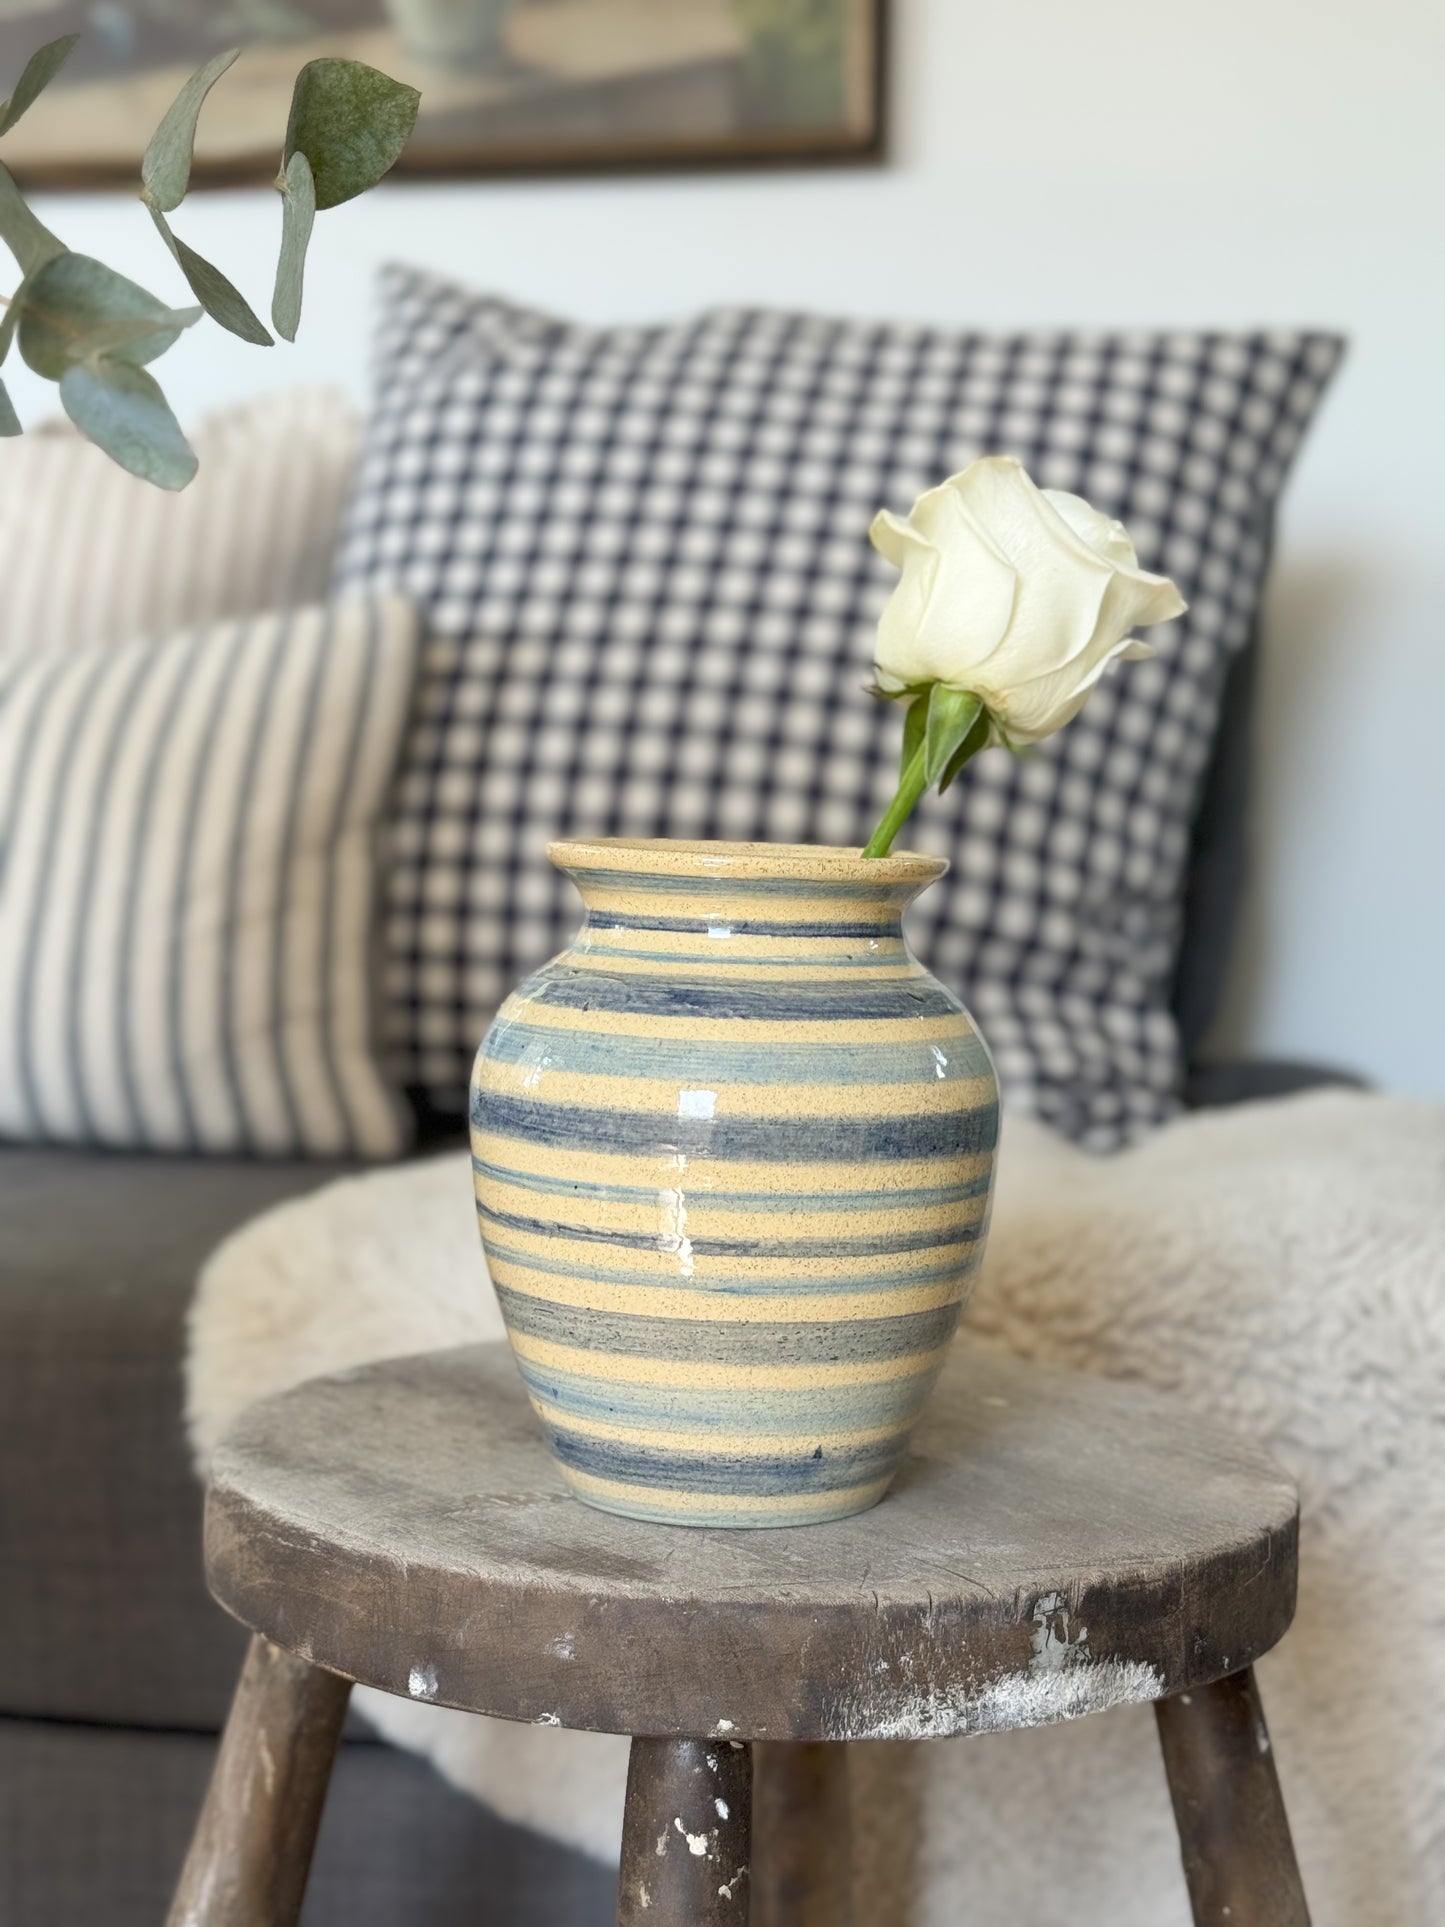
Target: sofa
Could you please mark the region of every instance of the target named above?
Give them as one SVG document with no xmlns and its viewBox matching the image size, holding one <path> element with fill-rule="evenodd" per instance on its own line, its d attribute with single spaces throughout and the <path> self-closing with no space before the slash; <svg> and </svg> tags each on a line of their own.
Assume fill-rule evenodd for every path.
<svg viewBox="0 0 1445 1927">
<path fill-rule="evenodd" d="M 32 1927 L 147 1927 L 161 1916 L 201 1800 L 245 1636 L 206 1595 L 200 1557 L 201 1496 L 181 1421 L 186 1310 L 199 1267 L 224 1235 L 273 1204 L 326 1183 L 355 1165 L 137 1156 L 12 1146 L 0 1150 L 0 1694 L 0 1915 Z M 305 1917 L 311 1927 L 378 1927 L 401 1920 L 472 1922 L 483 1905 L 498 1920 L 597 1926 L 612 1919 L 614 1880 L 609 1870 L 482 1811 L 416 1760 L 377 1741 L 351 1721 L 324 1819 Z M 1186 934 L 1174 1003 L 1182 1035 L 1197 1054 L 1227 963 L 1243 871 L 1250 699 L 1258 646 L 1235 664 L 1217 754 L 1196 821 Z M 1194 1060 L 1185 1089 L 1189 1103 L 1211 1104 L 1296 1090 L 1329 1074 L 1290 1064 L 1223 1065 Z M 421 1150 L 454 1141 L 434 1124 Z"/>
<path fill-rule="evenodd" d="M 1075 962 L 1179 956 L 1175 978 L 1157 977 L 1139 1124 L 1172 1109 L 1294 1091 L 1326 1075 L 1307 1066 L 1210 1064 L 1202 1052 L 1229 962 L 1243 877 L 1257 640 L 1248 640 L 1279 486 L 1341 345 L 1331 337 L 981 338 L 728 311 L 657 329 L 590 333 L 400 270 L 383 291 L 379 401 L 356 494 L 354 419 L 314 399 L 219 423 L 200 438 L 201 481 L 163 513 L 134 492 L 111 504 L 99 470 L 86 478 L 86 531 L 114 513 L 124 530 L 102 559 L 129 572 L 107 589 L 79 521 L 42 519 L 67 492 L 63 438 L 0 472 L 0 662 L 38 646 L 101 645 L 361 590 L 413 595 L 432 651 L 413 766 L 400 779 L 402 848 L 433 866 L 404 900 L 392 956 L 414 993 L 407 1011 L 416 1155 L 458 1141 L 459 1107 L 444 1100 L 507 976 L 512 935 L 466 919 L 452 894 L 456 856 L 517 753 L 539 811 L 539 772 L 570 767 L 587 827 L 617 832 L 857 842 L 856 816 L 892 790 L 895 744 L 862 716 L 857 674 L 884 587 L 860 537 L 873 504 L 914 494 L 988 434 L 1013 436 L 1069 488 L 1102 485 L 1117 514 L 1142 515 L 1199 578 L 1196 634 L 1128 719 L 1108 690 L 1068 733 L 1075 762 L 1051 806 L 1015 796 L 1043 843 L 1021 852 L 1022 876 L 1037 875 L 1062 815 L 1119 852 L 1118 812 L 1142 813 L 1147 851 L 1168 847 L 1168 887 L 1122 890 Z M 197 1273 L 219 1241 L 262 1211 L 357 1168 L 354 1158 L 167 1154 L 60 1146 L 13 1129 L 0 1160 L 0 1919 L 36 1927 L 149 1927 L 162 1916 L 201 1800 L 245 1637 L 207 1597 L 200 1565 L 201 1493 L 182 1422 L 186 1317 Z M 351 1717 L 328 1802 L 304 1916 L 310 1927 L 491 1920 L 593 1927 L 613 1918 L 612 1871 L 483 1810 Z M 636 581 L 593 594 L 546 559 L 555 541 L 644 534 L 657 508 L 638 449 L 707 484 L 668 498 L 677 579 L 659 583 L 655 547 L 638 550 Z M 531 875 L 550 827 L 503 800 L 504 819 L 469 873 L 478 890 Z M 499 676 L 493 645 L 516 685 L 514 742 L 483 736 L 467 703 Z M 770 554 L 732 507 L 754 485 L 773 491 L 798 528 Z M 702 698 L 717 690 L 733 759 L 720 803 L 690 766 L 712 750 Z M 1165 804 L 1144 788 L 1111 797 L 1093 771 L 1139 766 L 1150 736 Z M 674 710 L 650 717 L 639 670 L 607 657 L 608 627 L 637 647 Z M 582 741 L 546 737 L 614 711 L 611 766 L 594 769 Z M 590 698 L 557 721 L 548 663 L 565 655 Z M 565 511 L 522 472 L 534 450 L 568 472 Z M 995 1020 L 977 982 L 959 981 L 997 1046 L 1014 1013 L 1002 978 Z M 958 832 L 959 871 L 982 850 L 1005 892 L 1020 860 Z M 689 549 L 721 527 L 734 547 L 729 566 L 695 567 Z M 243 459 L 248 482 L 205 505 L 205 477 Z M 432 991 L 422 953 L 433 914 L 449 959 Z M 778 788 L 766 754 L 786 744 L 806 779 Z M 650 772 L 671 769 L 679 807 L 716 813 L 679 821 Z M 706 632 L 721 683 L 687 654 Z M 485 568 L 476 542 L 513 516 Z M 505 607 L 488 600 L 508 569 L 519 586 Z M 536 601 L 514 556 L 540 558 Z M 1004 815 L 1006 775 L 977 801 Z M 588 483 L 567 468 L 575 454 L 599 465 Z M 711 485 L 719 464 L 737 468 L 733 492 Z M 520 952 L 565 906 L 559 891 Z M 109 634 L 122 587 L 128 636 Z M 803 714 L 816 740 L 800 751 L 793 730 Z M 513 631 L 551 649 L 507 651 Z"/>
</svg>

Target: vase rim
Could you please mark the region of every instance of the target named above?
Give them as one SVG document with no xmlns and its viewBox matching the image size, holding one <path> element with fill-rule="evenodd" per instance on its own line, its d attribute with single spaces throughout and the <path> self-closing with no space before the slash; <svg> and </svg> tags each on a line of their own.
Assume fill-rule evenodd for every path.
<svg viewBox="0 0 1445 1927">
<path fill-rule="evenodd" d="M 686 878 L 768 878 L 888 884 L 903 883 L 922 886 L 942 876 L 949 868 L 948 859 L 900 849 L 880 858 L 864 858 L 858 847 L 744 841 L 604 838 L 554 840 L 547 845 L 548 858 L 562 871 L 624 869 L 635 874 L 668 875 Z"/>
</svg>

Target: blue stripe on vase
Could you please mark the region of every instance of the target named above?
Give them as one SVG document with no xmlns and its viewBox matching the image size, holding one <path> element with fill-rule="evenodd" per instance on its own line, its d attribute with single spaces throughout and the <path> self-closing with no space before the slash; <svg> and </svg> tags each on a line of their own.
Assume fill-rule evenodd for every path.
<svg viewBox="0 0 1445 1927">
<path fill-rule="evenodd" d="M 827 968 L 831 971 L 886 970 L 897 972 L 905 960 L 901 946 L 874 955 L 852 956 L 840 953 L 813 953 L 801 957 L 720 955 L 717 951 L 695 953 L 626 948 L 612 944 L 596 945 L 581 943 L 576 947 L 582 954 L 673 965 L 715 965 L 724 960 L 730 969 L 764 969 L 778 971 Z"/>
<path fill-rule="evenodd" d="M 906 1448 L 906 1435 L 899 1433 L 877 1443 L 846 1450 L 802 1446 L 796 1454 L 754 1457 L 707 1449 L 695 1454 L 572 1432 L 546 1418 L 542 1419 L 558 1457 L 567 1467 L 611 1481 L 688 1493 L 736 1493 L 749 1496 L 781 1496 L 799 1492 L 844 1490 L 890 1476 Z"/>
<path fill-rule="evenodd" d="M 603 1264 L 600 1259 L 578 1264 L 560 1255 L 566 1243 L 559 1235 L 548 1254 L 531 1253 L 487 1238 L 488 1254 L 497 1261 L 544 1276 L 555 1276 L 629 1287 L 705 1290 L 740 1297 L 865 1294 L 896 1289 L 916 1289 L 963 1280 L 978 1264 L 976 1248 L 938 1265 L 881 1272 L 874 1271 L 836 1277 L 808 1276 L 804 1271 L 781 1280 L 761 1278 L 755 1273 L 713 1274 L 691 1278 Z"/>
<path fill-rule="evenodd" d="M 754 1237 L 734 1239 L 689 1236 L 688 1245 L 693 1257 L 845 1258 L 959 1249 L 977 1242 L 983 1227 L 977 1222 L 961 1226 L 896 1231 L 881 1235 L 844 1237 L 825 1230 L 818 1238 L 771 1239 Z M 658 1250 L 659 1235 L 643 1231 L 607 1229 L 531 1218 L 492 1209 L 478 1203 L 478 1218 L 489 1227 L 570 1242 L 594 1243 L 625 1249 Z"/>
<path fill-rule="evenodd" d="M 992 1182 L 991 1170 L 971 1179 L 946 1185 L 807 1194 L 709 1189 L 685 1192 L 689 1210 L 738 1209 L 756 1212 L 805 1212 L 809 1214 L 877 1209 L 928 1209 L 972 1200 L 987 1194 Z M 493 1181 L 546 1195 L 586 1197 L 602 1202 L 654 1204 L 664 1187 L 598 1183 L 579 1178 L 556 1178 L 492 1163 L 473 1155 L 473 1172 Z"/>
<path fill-rule="evenodd" d="M 841 1431 L 909 1426 L 922 1406 L 941 1366 L 942 1353 L 921 1361 L 917 1371 L 871 1383 L 824 1386 L 749 1387 L 743 1413 L 736 1389 L 718 1384 L 696 1386 L 635 1383 L 542 1365 L 518 1354 L 517 1363 L 525 1384 L 538 1398 L 581 1419 L 613 1420 L 676 1430 L 697 1429 L 701 1446 L 708 1433 L 736 1431 L 741 1417 L 749 1430 L 786 1436 L 823 1436 Z"/>
<path fill-rule="evenodd" d="M 706 982 L 636 974 L 616 974 L 555 964 L 523 985 L 518 996 L 546 1005 L 582 1011 L 598 1010 L 639 1016 L 737 1018 L 775 1022 L 812 1021 L 892 1021 L 961 1014 L 964 1006 L 937 982 L 911 980 L 860 985 L 827 982 L 778 985 L 746 985 L 723 981 Z"/>
<path fill-rule="evenodd" d="M 475 1129 L 554 1148 L 661 1155 L 681 1155 L 778 1163 L 827 1163 L 911 1161 L 974 1155 L 995 1148 L 999 1109 L 994 1101 L 955 1113 L 918 1113 L 870 1117 L 680 1118 L 661 1111 L 616 1110 L 540 1102 L 473 1088 L 470 1120 Z"/>
<path fill-rule="evenodd" d="M 526 1336 L 612 1355 L 668 1360 L 682 1355 L 691 1361 L 722 1364 L 809 1365 L 873 1362 L 930 1352 L 947 1343 L 958 1321 L 958 1303 L 895 1317 L 820 1322 L 679 1320 L 675 1318 L 588 1310 L 580 1319 L 577 1307 L 534 1298 L 497 1284 L 497 1293 L 508 1327 Z"/>
<path fill-rule="evenodd" d="M 896 924 L 886 920 L 849 921 L 841 919 L 803 921 L 765 920 L 714 915 L 698 917 L 668 917 L 594 908 L 589 910 L 579 940 L 585 942 L 587 930 L 616 930 L 673 934 L 707 935 L 716 929 L 732 935 L 806 939 L 871 940 L 891 936 L 896 944 L 901 938 Z M 648 954 L 670 958 L 670 953 L 663 951 Z"/>
<path fill-rule="evenodd" d="M 676 1080 L 689 1088 L 715 1083 L 858 1085 L 966 1079 L 989 1075 L 992 1066 L 983 1040 L 975 1032 L 941 1044 L 886 1041 L 763 1044 L 709 1039 L 630 1038 L 613 1033 L 566 1030 L 506 1018 L 492 1027 L 482 1047 L 482 1060 L 512 1066 L 541 1064 L 574 1073 L 631 1074 L 654 1080 Z"/>
</svg>

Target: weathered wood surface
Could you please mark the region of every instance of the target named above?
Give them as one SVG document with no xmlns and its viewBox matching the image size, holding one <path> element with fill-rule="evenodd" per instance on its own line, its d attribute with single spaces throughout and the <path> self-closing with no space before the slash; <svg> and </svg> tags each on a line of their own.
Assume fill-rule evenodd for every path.
<svg viewBox="0 0 1445 1927">
<path fill-rule="evenodd" d="M 847 1747 L 821 1743 L 759 1744 L 754 1751 L 752 1909 L 749 1927 L 853 1927 L 853 1905 Z"/>
<path fill-rule="evenodd" d="M 1160 1703 L 1155 1709 L 1196 1927 L 1309 1927 L 1309 1915 L 1278 1781 L 1273 1752 L 1252 1670 L 1247 1668 L 1223 1680 Z"/>
<path fill-rule="evenodd" d="M 716 1741 L 636 1739 L 630 1753 L 619 1882 L 618 1927 L 749 1927 L 750 1898 L 751 1762 L 747 1745 Z"/>
<path fill-rule="evenodd" d="M 394 1693 L 525 1721 L 661 1737 L 787 1740 L 948 1736 L 1032 1725 L 1176 1692 L 1235 1672 L 1278 1641 L 1294 1612 L 1297 1521 L 1295 1489 L 1269 1457 L 1144 1389 L 1035 1368 L 963 1342 L 956 1346 L 892 1492 L 876 1510 L 827 1526 L 756 1532 L 639 1524 L 590 1510 L 567 1496 L 544 1450 L 506 1346 L 482 1346 L 402 1360 L 322 1379 L 254 1408 L 216 1454 L 207 1515 L 207 1564 L 214 1594 L 245 1624 L 319 1664 Z"/>
<path fill-rule="evenodd" d="M 298 1920 L 333 1760 L 350 1692 L 350 1681 L 313 1667 L 258 1637 L 249 1647 L 201 1813 L 168 1918 L 168 1927 L 293 1927 Z"/>
</svg>

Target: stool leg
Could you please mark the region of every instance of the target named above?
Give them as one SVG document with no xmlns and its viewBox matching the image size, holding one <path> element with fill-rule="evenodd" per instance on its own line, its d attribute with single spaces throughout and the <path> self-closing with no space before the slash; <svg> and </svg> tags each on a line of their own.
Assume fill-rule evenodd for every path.
<svg viewBox="0 0 1445 1927">
<path fill-rule="evenodd" d="M 311 1858 L 351 1683 L 299 1660 L 260 1637 L 251 1639 L 207 1792 L 168 1918 L 168 1927 L 293 1927 L 299 1918 Z"/>
<path fill-rule="evenodd" d="M 729 1742 L 634 1738 L 631 1747 L 624 1816 L 617 1927 L 747 1927 L 750 1906 L 751 1762 L 749 1747 Z"/>
<path fill-rule="evenodd" d="M 1309 1927 L 1309 1915 L 1252 1667 L 1215 1683 L 1156 1703 L 1155 1708 L 1195 1926 L 1199 1927 Z"/>
<path fill-rule="evenodd" d="M 852 1927 L 853 1915 L 847 1749 L 840 1743 L 771 1743 L 754 1747 L 752 1912 L 750 1927 Z"/>
</svg>

